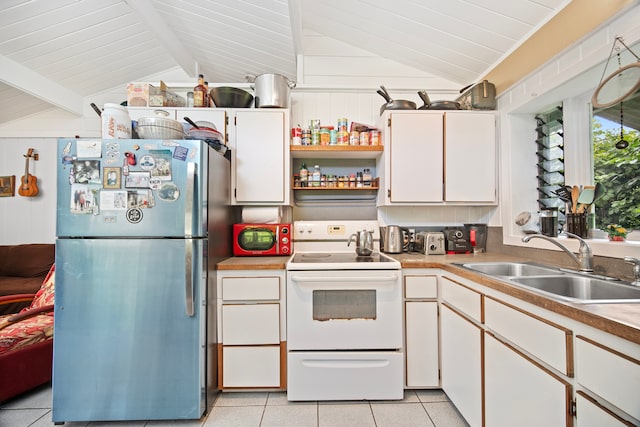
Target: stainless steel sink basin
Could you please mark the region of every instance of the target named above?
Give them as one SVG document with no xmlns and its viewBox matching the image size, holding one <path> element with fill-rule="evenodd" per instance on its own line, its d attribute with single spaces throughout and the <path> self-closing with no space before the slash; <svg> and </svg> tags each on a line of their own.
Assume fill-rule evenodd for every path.
<svg viewBox="0 0 640 427">
<path fill-rule="evenodd" d="M 601 303 L 624 302 L 633 303 L 640 302 L 640 287 L 635 287 L 623 282 L 612 282 L 604 280 L 581 276 L 576 276 L 568 274 L 563 275 L 528 277 L 513 277 L 508 280 L 514 282 L 528 288 L 544 292 L 573 302 L 584 303 Z"/>
<path fill-rule="evenodd" d="M 533 264 L 512 262 L 482 262 L 480 263 L 470 263 L 462 264 L 462 266 L 475 271 L 489 275 L 494 276 L 516 277 L 527 276 L 556 275 L 560 273 L 558 269 L 544 267 Z"/>
</svg>

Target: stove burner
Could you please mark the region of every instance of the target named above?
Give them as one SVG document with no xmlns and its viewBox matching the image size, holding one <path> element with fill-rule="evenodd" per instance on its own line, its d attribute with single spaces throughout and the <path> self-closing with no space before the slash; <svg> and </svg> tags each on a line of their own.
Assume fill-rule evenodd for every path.
<svg viewBox="0 0 640 427">
<path fill-rule="evenodd" d="M 303 253 L 299 255 L 302 259 L 309 258 L 317 259 L 322 258 L 327 258 L 331 257 L 332 254 L 328 253 Z"/>
<path fill-rule="evenodd" d="M 386 263 L 393 262 L 394 260 L 377 252 L 375 252 L 368 256 L 362 256 L 358 255 L 354 252 L 303 252 L 301 253 L 296 253 L 291 261 L 294 264 L 300 263 L 321 264 L 333 264 L 356 263 Z"/>
</svg>

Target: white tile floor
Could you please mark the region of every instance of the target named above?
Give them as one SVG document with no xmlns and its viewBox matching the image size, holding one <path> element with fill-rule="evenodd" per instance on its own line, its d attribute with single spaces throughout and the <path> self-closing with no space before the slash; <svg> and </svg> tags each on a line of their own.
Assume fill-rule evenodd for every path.
<svg viewBox="0 0 640 427">
<path fill-rule="evenodd" d="M 350 427 L 417 426 L 428 426 L 445 427 L 468 426 L 444 393 L 439 390 L 408 390 L 403 401 L 296 402 L 288 402 L 284 392 L 220 393 L 209 414 L 200 420 L 186 421 L 95 422 L 87 423 L 64 423 L 69 427 L 91 426 L 128 427 L 214 427 L 239 426 L 284 427 L 288 426 L 303 427 L 331 427 L 346 426 Z M 54 425 L 51 420 L 51 386 L 47 385 L 13 399 L 0 404 L 0 427 L 49 427 Z"/>
</svg>

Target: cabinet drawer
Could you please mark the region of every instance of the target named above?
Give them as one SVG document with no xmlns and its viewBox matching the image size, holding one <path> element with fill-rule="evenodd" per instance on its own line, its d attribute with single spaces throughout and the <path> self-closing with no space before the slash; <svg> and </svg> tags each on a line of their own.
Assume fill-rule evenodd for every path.
<svg viewBox="0 0 640 427">
<path fill-rule="evenodd" d="M 280 277 L 272 277 L 224 277 L 222 280 L 222 299 L 227 301 L 232 300 L 236 301 L 249 300 L 280 300 Z"/>
<path fill-rule="evenodd" d="M 640 420 L 640 360 L 621 353 L 582 336 L 576 336 L 576 375 L 578 383 L 634 417 Z"/>
<path fill-rule="evenodd" d="M 489 297 L 485 297 L 484 312 L 486 326 L 498 334 L 559 371 L 569 376 L 573 376 L 573 364 L 571 358 L 572 353 L 571 348 L 572 332 L 567 329 L 553 323 L 546 321 L 523 310 L 514 307 Z"/>
<path fill-rule="evenodd" d="M 223 387 L 280 387 L 280 346 L 261 346 L 259 347 L 223 347 L 223 360 L 222 379 Z"/>
<path fill-rule="evenodd" d="M 581 391 L 578 391 L 576 395 L 576 407 L 578 426 L 581 427 L 599 427 L 603 426 L 612 427 L 633 427 L 632 423 L 621 418 L 602 406 L 596 401 Z"/>
<path fill-rule="evenodd" d="M 445 277 L 442 277 L 442 299 L 447 302 L 452 306 L 456 308 L 466 315 L 479 322 L 483 322 L 482 315 L 482 295 L 478 292 Z"/>
<path fill-rule="evenodd" d="M 223 305 L 222 310 L 222 343 L 225 345 L 266 344 L 280 344 L 280 319 L 279 304 L 274 303 L 272 304 L 232 305 Z"/>
<path fill-rule="evenodd" d="M 405 291 L 405 298 L 409 299 L 414 298 L 425 298 L 433 299 L 437 298 L 437 276 L 405 275 L 404 279 Z"/>
</svg>

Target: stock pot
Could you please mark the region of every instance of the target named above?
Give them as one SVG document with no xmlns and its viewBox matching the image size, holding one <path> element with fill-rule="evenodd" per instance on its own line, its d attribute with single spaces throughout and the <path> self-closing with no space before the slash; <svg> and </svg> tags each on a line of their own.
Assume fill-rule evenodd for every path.
<svg viewBox="0 0 640 427">
<path fill-rule="evenodd" d="M 263 74 L 256 76 L 246 75 L 247 82 L 254 83 L 255 97 L 255 108 L 287 108 L 289 103 L 289 98 L 290 90 L 296 86 L 296 82 L 291 81 L 285 76 L 278 74 Z"/>
</svg>

